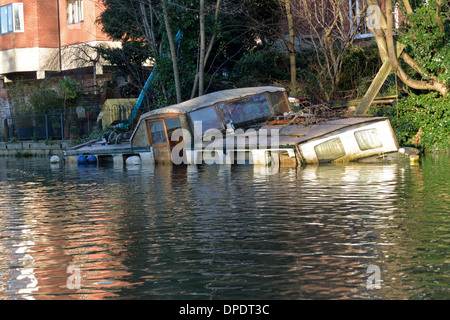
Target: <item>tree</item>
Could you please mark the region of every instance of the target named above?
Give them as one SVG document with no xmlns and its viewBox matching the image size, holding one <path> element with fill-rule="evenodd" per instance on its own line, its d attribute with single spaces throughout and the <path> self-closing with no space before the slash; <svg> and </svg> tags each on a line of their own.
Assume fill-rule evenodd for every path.
<svg viewBox="0 0 450 320">
<path fill-rule="evenodd" d="M 158 1 L 144 0 L 102 0 L 105 7 L 98 20 L 97 23 L 101 25 L 103 32 L 107 33 L 113 40 L 121 41 L 121 47 L 117 48 L 109 48 L 101 47 L 99 49 L 103 58 L 109 61 L 116 69 L 117 74 L 127 79 L 127 84 L 121 86 L 121 93 L 127 97 L 140 95 L 138 93 L 142 90 L 149 75 L 149 68 L 162 56 L 162 28 L 164 25 Z M 167 83 L 156 79 L 157 87 L 155 100 L 169 101 L 170 99 L 166 90 Z"/>
<path fill-rule="evenodd" d="M 60 109 L 62 105 L 61 100 L 56 90 L 44 86 L 44 87 L 36 89 L 32 91 L 29 97 L 29 101 L 32 106 L 34 111 L 38 113 L 42 113 L 46 114 L 50 111 L 54 111 Z"/>
<path fill-rule="evenodd" d="M 318 1 L 298 0 L 293 13 L 298 21 L 296 33 L 303 35 L 303 42 L 308 46 L 312 48 L 315 55 L 315 61 L 314 66 L 323 100 L 328 101 L 332 100 L 341 80 L 343 64 L 346 54 L 353 44 L 363 19 L 361 19 L 366 11 L 363 7 L 354 17 L 349 14 L 348 2 L 340 0 L 324 0 Z"/>
<path fill-rule="evenodd" d="M 78 93 L 82 91 L 82 87 L 73 79 L 69 77 L 64 77 L 58 82 L 58 86 L 61 92 L 62 97 L 63 101 L 63 109 L 65 113 L 67 106 L 67 102 L 73 101 L 76 97 L 77 97 Z"/>
<path fill-rule="evenodd" d="M 284 2 L 288 24 L 289 39 L 288 46 L 290 65 L 290 71 L 291 83 L 292 89 L 295 89 L 296 85 L 296 81 L 297 76 L 296 71 L 296 65 L 295 42 L 295 35 L 293 17 L 291 7 L 291 0 L 283 0 Z"/>
<path fill-rule="evenodd" d="M 412 5 L 409 0 L 403 0 L 396 3 L 403 15 L 400 27 L 396 30 L 394 18 L 394 6 L 392 0 L 385 0 L 385 12 L 382 11 L 378 0 L 368 0 L 373 21 L 368 25 L 375 37 L 379 50 L 380 58 L 384 61 L 388 59 L 400 80 L 411 89 L 438 91 L 443 96 L 448 95 L 448 86 L 450 78 L 450 71 L 448 67 L 450 63 L 449 23 L 449 7 L 448 0 L 415 1 Z M 400 54 L 397 51 L 403 44 L 404 48 Z M 398 53 L 402 61 L 400 62 L 397 57 Z"/>
<path fill-rule="evenodd" d="M 384 11 L 377 0 L 370 0 L 369 12 L 373 15 L 369 25 L 378 45 L 379 55 L 384 65 L 388 65 L 403 83 L 407 95 L 401 98 L 394 108 L 387 108 L 379 111 L 381 115 L 386 115 L 390 117 L 398 139 L 401 144 L 408 144 L 412 143 L 424 149 L 450 149 L 449 129 L 450 111 L 448 107 L 448 89 L 450 77 L 450 36 L 450 10 L 448 0 L 420 0 L 412 1 L 406 0 L 396 1 L 386 0 Z M 394 15 L 395 11 L 403 13 L 396 20 Z"/>
<path fill-rule="evenodd" d="M 92 69 L 94 88 L 94 92 L 97 93 L 97 68 L 101 59 L 101 54 L 103 45 L 92 45 L 88 43 L 79 43 L 64 47 L 61 51 L 61 56 L 68 64 L 78 68 L 88 66 L 86 65 L 91 65 Z"/>
<path fill-rule="evenodd" d="M 145 50 L 149 60 L 153 61 L 158 68 L 153 83 L 155 96 L 163 95 L 160 100 L 167 104 L 174 100 L 180 102 L 197 94 L 203 94 L 208 88 L 207 65 L 211 66 L 217 55 L 224 55 L 221 44 L 216 45 L 218 39 L 222 38 L 220 18 L 221 0 L 203 0 L 199 3 L 194 3 L 188 0 L 173 2 L 165 0 L 160 1 L 146 0 L 103 0 L 106 8 L 99 20 L 103 27 L 103 31 L 110 35 L 117 40 L 122 40 L 123 44 L 134 43 L 139 43 L 141 48 Z M 175 34 L 178 30 L 183 36 L 180 46 L 175 43 Z"/>
<path fill-rule="evenodd" d="M 175 41 L 170 24 L 170 20 L 169 15 L 167 8 L 166 0 L 161 1 L 164 20 L 165 27 L 170 49 L 170 57 L 172 62 L 176 93 L 177 101 L 178 103 L 182 102 L 181 86 L 178 65 L 178 61 Z"/>
<path fill-rule="evenodd" d="M 125 84 L 120 84 L 120 89 L 122 97 L 133 97 L 138 96 L 144 85 L 149 75 L 150 70 L 149 63 L 148 47 L 145 42 L 123 41 L 121 47 L 114 48 L 101 46 L 97 48 L 104 59 L 108 61 L 116 67 L 116 74 L 128 80 Z"/>
</svg>

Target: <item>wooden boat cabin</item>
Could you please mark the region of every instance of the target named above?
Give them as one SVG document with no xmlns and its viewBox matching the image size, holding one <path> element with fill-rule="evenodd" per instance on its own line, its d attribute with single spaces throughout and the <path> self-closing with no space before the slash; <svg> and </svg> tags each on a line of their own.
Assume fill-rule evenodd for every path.
<svg viewBox="0 0 450 320">
<path fill-rule="evenodd" d="M 142 115 L 131 138 L 131 147 L 141 149 L 148 146 L 152 157 L 156 163 L 174 163 L 172 156 L 173 148 L 184 148 L 183 163 L 197 163 L 199 153 L 203 153 L 200 149 L 211 148 L 211 140 L 207 133 L 213 131 L 220 132 L 224 137 L 229 129 L 248 129 L 265 123 L 268 118 L 291 111 L 287 94 L 284 88 L 266 86 L 261 87 L 233 89 L 216 92 L 208 94 L 174 105 L 151 111 Z M 177 129 L 183 129 L 183 135 L 174 139 L 173 135 Z M 196 141 L 201 143 L 201 148 L 195 148 Z M 221 149 L 216 140 L 217 150 Z M 184 145 L 178 145 L 183 141 Z M 203 159 L 207 155 L 203 154 Z"/>
</svg>

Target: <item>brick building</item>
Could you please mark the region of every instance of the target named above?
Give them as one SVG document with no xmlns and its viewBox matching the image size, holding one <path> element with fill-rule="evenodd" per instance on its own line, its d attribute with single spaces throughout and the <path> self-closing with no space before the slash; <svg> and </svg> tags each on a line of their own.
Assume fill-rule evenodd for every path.
<svg viewBox="0 0 450 320">
<path fill-rule="evenodd" d="M 120 42 L 111 41 L 106 34 L 102 32 L 101 26 L 95 22 L 104 9 L 103 1 L 99 0 L 0 0 L 0 140 L 10 138 L 13 134 L 15 122 L 12 116 L 11 103 L 8 98 L 6 83 L 20 79 L 34 82 L 53 77 L 56 82 L 60 77 L 68 75 L 77 80 L 85 89 L 85 95 L 92 98 L 81 97 L 85 101 L 79 103 L 97 106 L 101 104 L 101 100 L 106 98 L 98 91 L 111 76 L 103 70 L 107 63 L 100 58 L 94 48 L 99 45 L 118 47 Z"/>
<path fill-rule="evenodd" d="M 18 77 L 32 79 L 43 79 L 56 72 L 65 72 L 87 67 L 92 67 L 96 57 L 92 48 L 100 43 L 113 46 L 118 44 L 109 40 L 106 34 L 101 31 L 101 27 L 95 22 L 99 15 L 103 10 L 102 0 L 0 0 L 0 74 L 10 80 Z M 102 61 L 96 63 L 97 75 L 102 73 Z"/>
</svg>

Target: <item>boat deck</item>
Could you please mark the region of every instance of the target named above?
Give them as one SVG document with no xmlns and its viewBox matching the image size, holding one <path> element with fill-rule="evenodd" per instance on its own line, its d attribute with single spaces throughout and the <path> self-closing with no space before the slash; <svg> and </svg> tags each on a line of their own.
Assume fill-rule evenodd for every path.
<svg viewBox="0 0 450 320">
<path fill-rule="evenodd" d="M 93 140 L 80 145 L 68 148 L 64 151 L 65 156 L 70 156 L 86 154 L 106 155 L 135 153 L 141 151 L 149 151 L 149 148 L 141 148 L 137 149 L 132 147 L 130 141 L 123 142 L 120 144 L 107 144 L 105 139 Z"/>
<path fill-rule="evenodd" d="M 384 117 L 352 117 L 350 118 L 341 118 L 323 121 L 319 123 L 310 125 L 274 125 L 266 124 L 259 126 L 257 131 L 262 129 L 267 130 L 267 146 L 271 146 L 272 142 L 271 135 L 275 129 L 277 133 L 275 142 L 281 147 L 293 146 L 331 133 L 350 126 L 361 125 L 387 119 Z M 236 148 L 259 149 L 261 141 L 254 139 L 242 139 L 249 137 L 249 131 L 244 129 L 243 132 L 236 131 L 233 135 L 236 139 L 235 144 Z M 208 146 L 210 148 L 220 147 L 223 141 L 217 141 L 216 143 L 212 142 L 204 143 L 204 146 Z"/>
</svg>

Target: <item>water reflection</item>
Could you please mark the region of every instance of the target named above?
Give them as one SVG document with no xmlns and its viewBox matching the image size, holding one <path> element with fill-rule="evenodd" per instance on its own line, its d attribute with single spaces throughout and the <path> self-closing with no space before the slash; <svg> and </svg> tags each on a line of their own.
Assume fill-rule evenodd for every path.
<svg viewBox="0 0 450 320">
<path fill-rule="evenodd" d="M 309 166 L 295 169 L 283 167 L 278 174 L 268 175 L 259 166 L 157 166 L 153 168 L 136 167 L 127 169 L 53 166 L 41 159 L 20 160 L 0 159 L 0 224 L 1 230 L 0 299 L 149 299 L 166 298 L 189 299 L 333 299 L 422 298 L 447 296 L 443 272 L 448 263 L 445 259 L 447 226 L 442 223 L 448 210 L 448 173 L 440 169 L 447 159 L 437 166 L 434 159 L 417 166 L 399 164 L 379 165 L 364 164 Z M 368 267 L 374 265 L 380 269 L 381 289 L 367 289 Z M 67 286 L 70 265 L 80 269 L 80 289 L 74 289 Z"/>
</svg>

